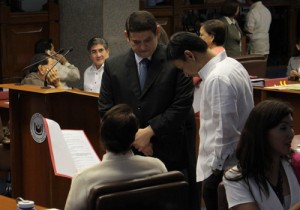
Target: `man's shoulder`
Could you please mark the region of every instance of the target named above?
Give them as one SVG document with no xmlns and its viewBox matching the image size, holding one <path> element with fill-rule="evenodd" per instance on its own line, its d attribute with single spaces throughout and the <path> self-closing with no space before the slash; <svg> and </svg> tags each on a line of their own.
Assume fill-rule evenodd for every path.
<svg viewBox="0 0 300 210">
<path fill-rule="evenodd" d="M 108 58 L 107 58 L 106 62 L 114 62 L 118 60 L 125 60 L 131 57 L 135 58 L 134 57 L 134 53 L 133 53 L 129 50 L 125 52 L 124 52 L 111 56 Z"/>
</svg>

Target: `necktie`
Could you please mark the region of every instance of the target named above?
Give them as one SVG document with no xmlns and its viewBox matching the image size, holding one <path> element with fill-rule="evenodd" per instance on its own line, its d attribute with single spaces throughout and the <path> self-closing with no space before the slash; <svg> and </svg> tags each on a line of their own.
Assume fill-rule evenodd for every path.
<svg viewBox="0 0 300 210">
<path fill-rule="evenodd" d="M 140 61 L 139 77 L 141 90 L 143 90 L 147 75 L 148 66 L 149 64 L 149 60 L 146 58 L 145 58 Z"/>
</svg>

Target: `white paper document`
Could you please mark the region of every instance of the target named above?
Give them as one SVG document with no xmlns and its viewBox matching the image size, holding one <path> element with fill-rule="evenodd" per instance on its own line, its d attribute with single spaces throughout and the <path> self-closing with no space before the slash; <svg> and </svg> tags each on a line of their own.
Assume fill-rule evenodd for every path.
<svg viewBox="0 0 300 210">
<path fill-rule="evenodd" d="M 55 175 L 60 176 L 67 177 L 71 178 L 78 172 L 101 162 L 85 134 L 83 130 L 61 130 L 61 129 L 58 123 L 50 119 L 44 118 L 44 122 L 46 130 L 48 142 L 52 163 L 54 169 Z"/>
</svg>

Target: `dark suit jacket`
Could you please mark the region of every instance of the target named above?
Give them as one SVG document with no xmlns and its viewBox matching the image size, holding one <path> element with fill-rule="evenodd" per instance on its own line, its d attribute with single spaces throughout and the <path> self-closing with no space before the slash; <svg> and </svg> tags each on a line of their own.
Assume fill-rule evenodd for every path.
<svg viewBox="0 0 300 210">
<path fill-rule="evenodd" d="M 179 170 L 187 167 L 191 162 L 195 162 L 195 122 L 194 113 L 192 107 L 194 86 L 191 78 L 185 77 L 182 71 L 174 67 L 166 58 L 165 47 L 159 44 L 151 59 L 143 92 L 140 89 L 137 66 L 134 54 L 132 50 L 124 54 L 107 59 L 105 63 L 100 92 L 99 103 L 99 108 L 100 116 L 103 116 L 106 111 L 116 104 L 125 103 L 131 106 L 139 120 L 141 128 L 147 127 L 150 124 L 155 134 L 151 141 L 153 145 L 154 156 L 162 160 L 169 170 Z"/>
</svg>

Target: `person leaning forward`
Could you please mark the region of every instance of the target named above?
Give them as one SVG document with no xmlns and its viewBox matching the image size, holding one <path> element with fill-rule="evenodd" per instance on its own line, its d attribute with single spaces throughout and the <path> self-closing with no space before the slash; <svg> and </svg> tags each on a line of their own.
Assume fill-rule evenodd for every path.
<svg viewBox="0 0 300 210">
<path fill-rule="evenodd" d="M 254 105 L 251 81 L 245 68 L 238 62 L 234 59 L 227 57 L 225 50 L 218 53 L 208 48 L 206 42 L 195 34 L 188 32 L 178 32 L 172 36 L 167 48 L 168 58 L 170 60 L 187 75 L 194 76 L 199 75 L 202 80 L 200 87 L 201 91 L 200 100 L 200 143 L 198 160 L 197 165 L 197 181 L 203 181 L 203 196 L 207 210 L 214 210 L 218 209 L 218 196 L 217 189 L 219 184 L 222 180 L 223 172 L 226 168 L 233 166 L 237 161 L 235 155 L 235 148 L 239 139 L 241 131 L 250 112 Z"/>
</svg>

